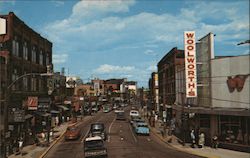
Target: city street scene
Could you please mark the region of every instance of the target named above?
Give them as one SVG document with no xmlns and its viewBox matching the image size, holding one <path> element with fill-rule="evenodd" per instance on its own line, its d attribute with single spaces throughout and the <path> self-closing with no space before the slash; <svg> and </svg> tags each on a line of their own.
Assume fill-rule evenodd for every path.
<svg viewBox="0 0 250 158">
<path fill-rule="evenodd" d="M 93 158 L 97 157 L 114 158 L 250 158 L 250 41 L 249 22 L 250 0 L 89 0 L 0 0 L 0 158 Z"/>
</svg>

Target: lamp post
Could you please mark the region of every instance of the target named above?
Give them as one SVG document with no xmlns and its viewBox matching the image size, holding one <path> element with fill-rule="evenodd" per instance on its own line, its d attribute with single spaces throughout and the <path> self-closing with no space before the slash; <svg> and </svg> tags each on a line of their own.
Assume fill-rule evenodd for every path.
<svg viewBox="0 0 250 158">
<path fill-rule="evenodd" d="M 51 76 L 54 74 L 49 72 L 48 72 L 46 73 L 28 73 L 20 76 L 8 85 L 6 89 L 5 101 L 8 106 L 9 102 L 9 98 L 11 94 L 11 90 L 12 86 L 16 84 L 17 82 L 18 81 L 23 78 L 29 76 L 42 76 L 40 77 L 47 76 Z M 8 121 L 8 111 L 6 117 L 7 119 Z M 5 139 L 4 137 L 4 141 L 5 143 Z M 48 136 L 49 138 L 49 135 Z"/>
</svg>

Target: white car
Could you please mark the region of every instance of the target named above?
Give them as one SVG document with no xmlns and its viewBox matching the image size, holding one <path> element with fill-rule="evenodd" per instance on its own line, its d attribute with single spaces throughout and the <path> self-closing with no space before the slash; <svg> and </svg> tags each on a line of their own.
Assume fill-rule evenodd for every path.
<svg viewBox="0 0 250 158">
<path fill-rule="evenodd" d="M 136 110 L 131 110 L 129 115 L 131 116 L 129 117 L 139 117 L 139 112 Z"/>
</svg>

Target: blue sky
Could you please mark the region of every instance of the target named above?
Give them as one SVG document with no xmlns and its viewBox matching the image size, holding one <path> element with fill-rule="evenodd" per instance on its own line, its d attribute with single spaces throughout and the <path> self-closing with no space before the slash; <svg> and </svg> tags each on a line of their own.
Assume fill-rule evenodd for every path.
<svg viewBox="0 0 250 158">
<path fill-rule="evenodd" d="M 69 74 L 80 76 L 85 82 L 91 77 L 98 77 L 103 79 L 112 78 L 121 78 L 125 77 L 129 80 L 133 80 L 138 81 L 139 86 L 147 87 L 148 80 L 152 71 L 155 71 L 157 62 L 170 50 L 174 47 L 183 48 L 183 32 L 187 30 L 192 30 L 196 31 L 197 40 L 210 32 L 216 33 L 215 42 L 215 55 L 238 55 L 249 54 L 249 45 L 245 45 L 237 46 L 236 44 L 242 41 L 249 39 L 249 0 L 215 0 L 211 1 L 193 0 L 151 0 L 137 1 L 131 0 L 81 1 L 66 0 L 64 1 L 43 1 L 39 0 L 27 1 L 20 0 L 12 1 L 6 1 L 0 0 L 0 14 L 7 14 L 12 11 L 28 25 L 53 43 L 53 61 L 55 70 L 60 71 L 61 67 L 65 67 Z"/>
</svg>

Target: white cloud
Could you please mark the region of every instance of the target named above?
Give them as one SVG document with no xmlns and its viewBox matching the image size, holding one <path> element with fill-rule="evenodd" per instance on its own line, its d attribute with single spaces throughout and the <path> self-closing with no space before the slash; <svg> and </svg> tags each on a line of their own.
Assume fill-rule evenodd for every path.
<svg viewBox="0 0 250 158">
<path fill-rule="evenodd" d="M 116 47 L 121 47 L 121 43 L 124 47 L 139 43 L 147 43 L 150 45 L 159 45 L 159 43 L 175 46 L 182 45 L 183 31 L 188 30 L 196 30 L 198 38 L 209 32 L 217 33 L 216 40 L 220 42 L 234 38 L 235 39 L 246 37 L 249 33 L 249 21 L 241 20 L 247 17 L 236 12 L 233 3 L 201 3 L 197 3 L 192 11 L 187 8 L 182 8 L 180 14 L 172 15 L 167 13 L 161 14 L 148 13 L 144 12 L 132 16 L 120 17 L 110 13 L 127 12 L 131 6 L 136 2 L 132 1 L 79 1 L 74 7 L 70 17 L 47 25 L 44 31 L 45 34 L 49 32 L 48 37 L 57 44 L 70 44 L 72 49 L 73 48 L 84 51 L 103 50 L 103 48 Z M 202 21 L 207 18 L 217 19 L 219 15 L 228 21 L 220 24 L 209 24 Z M 221 7 L 225 8 L 227 6 L 234 9 L 226 10 L 220 10 Z M 76 40 L 81 41 L 79 44 Z"/>
<path fill-rule="evenodd" d="M 152 55 L 153 56 L 158 54 L 154 51 L 149 49 L 145 51 L 144 54 L 148 55 Z"/>
<path fill-rule="evenodd" d="M 129 11 L 131 6 L 135 5 L 135 1 L 128 1 L 124 0 L 114 1 L 92 1 L 80 1 L 73 7 L 71 15 L 65 19 L 56 21 L 47 25 L 43 30 L 44 32 L 53 43 L 53 47 L 59 47 L 57 51 L 90 53 L 94 52 L 105 56 L 104 52 L 119 53 L 119 50 L 123 49 L 134 53 L 141 52 L 142 55 L 149 54 L 146 58 L 150 58 L 150 55 L 157 55 L 156 52 L 160 52 L 158 56 L 176 46 L 180 48 L 183 47 L 183 31 L 188 30 L 195 30 L 197 39 L 201 38 L 207 33 L 212 32 L 216 34 L 215 41 L 215 45 L 219 45 L 223 47 L 229 43 L 236 43 L 242 40 L 249 38 L 249 15 L 245 13 L 247 6 L 243 6 L 241 2 L 234 2 L 232 1 L 225 3 L 221 1 L 201 2 L 197 3 L 196 1 L 186 3 L 185 8 L 182 8 L 178 14 L 172 14 L 167 12 L 163 14 L 158 14 L 146 12 L 141 12 L 133 14 L 123 14 Z M 149 64 L 143 68 L 128 66 L 119 66 L 104 64 L 91 72 L 104 75 L 114 75 L 118 76 L 125 75 L 132 77 L 140 81 L 146 82 L 150 73 L 156 67 L 150 67 Z M 129 60 L 124 58 L 124 61 L 128 61 L 129 65 L 132 65 Z M 68 47 L 60 47 L 65 44 Z M 150 62 L 156 60 L 152 58 Z M 226 49 L 222 51 L 227 53 Z M 250 8 L 248 6 L 247 13 Z M 122 13 L 121 17 L 119 13 Z"/>
<path fill-rule="evenodd" d="M 52 58 L 53 56 L 53 62 L 54 64 L 58 64 L 65 63 L 66 62 L 68 58 L 68 54 L 53 54 Z"/>
<path fill-rule="evenodd" d="M 100 74 L 111 73 L 118 73 L 118 74 L 130 72 L 134 70 L 135 68 L 132 66 L 117 66 L 105 64 L 100 66 L 95 70 L 93 71 Z"/>
<path fill-rule="evenodd" d="M 52 0 L 54 1 L 50 1 L 54 3 L 56 7 L 62 6 L 66 3 L 64 1 L 58 0 Z"/>
<path fill-rule="evenodd" d="M 135 2 L 132 0 L 125 0 L 127 1 L 121 0 L 112 1 L 108 0 L 88 0 L 84 1 L 81 1 L 76 4 L 73 8 L 72 15 L 74 17 L 84 16 L 85 17 L 91 17 L 107 13 L 112 12 L 116 13 L 121 12 L 125 12 L 129 11 L 129 6 L 133 5 Z"/>
</svg>

